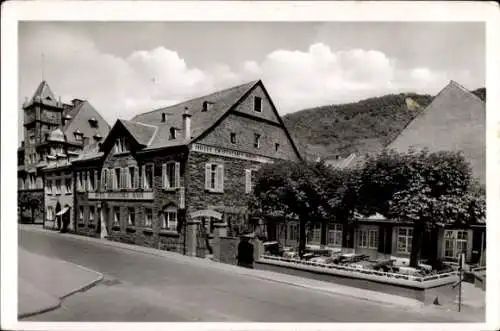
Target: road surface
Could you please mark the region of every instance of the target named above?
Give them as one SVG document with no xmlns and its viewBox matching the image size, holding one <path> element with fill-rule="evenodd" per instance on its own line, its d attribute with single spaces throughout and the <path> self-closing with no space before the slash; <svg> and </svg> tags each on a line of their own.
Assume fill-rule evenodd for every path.
<svg viewBox="0 0 500 331">
<path fill-rule="evenodd" d="M 189 322 L 458 322 L 460 317 L 436 310 L 422 309 L 409 311 L 401 308 L 293 286 L 250 277 L 182 261 L 106 246 L 58 234 L 30 231 L 19 229 L 19 245 L 29 251 L 78 264 L 104 274 L 104 280 L 96 286 L 82 293 L 75 294 L 65 299 L 60 309 L 24 319 L 28 321 L 70 321 Z"/>
</svg>

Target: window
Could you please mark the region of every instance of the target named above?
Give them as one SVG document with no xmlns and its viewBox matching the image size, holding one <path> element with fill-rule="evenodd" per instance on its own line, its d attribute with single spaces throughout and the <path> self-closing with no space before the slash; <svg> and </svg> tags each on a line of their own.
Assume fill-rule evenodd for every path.
<svg viewBox="0 0 500 331">
<path fill-rule="evenodd" d="M 90 206 L 89 209 L 89 221 L 90 223 L 94 223 L 95 217 L 95 208 L 94 206 Z"/>
<path fill-rule="evenodd" d="M 161 122 L 166 122 L 166 115 L 167 114 L 163 113 L 161 115 Z"/>
<path fill-rule="evenodd" d="M 24 188 L 24 180 L 22 178 L 18 178 L 18 188 L 21 190 L 25 189 Z"/>
<path fill-rule="evenodd" d="M 280 144 L 279 143 L 275 143 L 275 151 L 277 152 L 279 150 Z"/>
<path fill-rule="evenodd" d="M 47 209 L 47 220 L 50 220 L 48 221 L 54 220 L 54 212 L 52 207 L 50 205 Z"/>
<path fill-rule="evenodd" d="M 62 178 L 61 181 L 61 193 L 64 194 L 68 193 L 67 190 L 65 183 L 65 178 Z"/>
<path fill-rule="evenodd" d="M 142 167 L 143 171 L 143 188 L 147 190 L 149 190 L 153 188 L 153 165 L 146 165 Z"/>
<path fill-rule="evenodd" d="M 344 225 L 335 223 L 336 224 L 331 225 L 331 227 L 328 232 L 328 244 L 333 246 L 340 247 L 342 246 L 342 238 L 343 226 Z"/>
<path fill-rule="evenodd" d="M 255 96 L 257 97 L 254 97 L 254 111 L 258 112 L 262 112 L 262 99 L 263 98 Z"/>
<path fill-rule="evenodd" d="M 130 188 L 137 188 L 137 176 L 136 167 L 129 167 L 129 171 L 128 169 L 129 175 L 129 182 Z"/>
<path fill-rule="evenodd" d="M 128 225 L 131 226 L 135 226 L 135 208 L 128 208 Z"/>
<path fill-rule="evenodd" d="M 365 229 L 361 229 L 358 233 L 358 245 L 356 245 L 360 248 L 377 249 L 378 247 L 378 230 L 372 229 L 367 230 Z"/>
<path fill-rule="evenodd" d="M 108 169 L 104 168 L 101 172 L 101 191 L 106 191 L 109 187 L 108 188 L 109 177 L 109 173 Z"/>
<path fill-rule="evenodd" d="M 83 223 L 84 215 L 84 210 L 83 206 L 80 206 L 79 209 L 79 222 L 82 223 Z"/>
<path fill-rule="evenodd" d="M 82 191 L 82 179 L 81 174 L 82 173 L 78 172 L 76 174 L 77 187 L 77 191 Z"/>
<path fill-rule="evenodd" d="M 206 172 L 205 177 L 205 188 L 208 190 L 218 192 L 223 192 L 224 186 L 224 168 L 222 164 L 207 163 L 205 168 Z"/>
<path fill-rule="evenodd" d="M 144 226 L 147 227 L 152 227 L 152 217 L 153 213 L 152 209 L 148 208 L 145 209 L 145 213 Z"/>
<path fill-rule="evenodd" d="M 169 140 L 173 140 L 176 139 L 176 129 L 173 127 L 171 127 L 170 130 Z"/>
<path fill-rule="evenodd" d="M 467 253 L 468 232 L 463 230 L 445 230 L 445 234 L 444 239 L 445 237 L 444 250 L 444 256 L 448 258 L 454 258 L 452 259 L 458 258 L 459 254 L 463 252 Z"/>
<path fill-rule="evenodd" d="M 113 212 L 113 225 L 119 225 L 120 223 L 120 208 L 118 207 L 114 207 Z"/>
<path fill-rule="evenodd" d="M 113 188 L 117 189 L 120 189 L 122 184 L 121 172 L 121 168 L 115 168 L 115 180 L 116 186 Z"/>
<path fill-rule="evenodd" d="M 177 209 L 174 207 L 168 207 L 164 212 L 162 225 L 160 226 L 164 229 L 166 229 L 172 231 L 176 231 L 177 227 Z"/>
<path fill-rule="evenodd" d="M 236 142 L 236 133 L 230 133 L 230 140 L 232 144 L 235 144 Z"/>
<path fill-rule="evenodd" d="M 400 227 L 402 228 L 398 228 L 397 243 L 397 252 L 400 253 L 411 253 L 412 241 L 413 233 L 413 229 L 408 227 Z"/>
<path fill-rule="evenodd" d="M 115 153 L 124 153 L 129 151 L 129 146 L 128 141 L 129 140 L 124 137 L 119 137 L 121 138 L 117 138 L 115 142 Z"/>
<path fill-rule="evenodd" d="M 313 229 L 312 232 L 312 236 L 311 241 L 319 243 L 321 240 L 321 226 L 320 224 L 316 224 Z"/>
<path fill-rule="evenodd" d="M 297 241 L 298 239 L 298 225 L 296 224 L 291 224 L 289 225 L 288 238 L 290 240 Z"/>
<path fill-rule="evenodd" d="M 57 180 L 56 181 L 56 195 L 62 194 L 61 193 L 61 180 L 59 179 Z"/>
<path fill-rule="evenodd" d="M 162 166 L 162 177 L 163 187 L 167 189 L 174 188 L 178 188 L 180 185 L 180 163 L 178 162 L 167 162 L 169 163 L 164 163 Z"/>
<path fill-rule="evenodd" d="M 260 138 L 261 138 L 260 134 L 254 134 L 254 147 L 256 148 L 260 148 Z"/>
<path fill-rule="evenodd" d="M 94 191 L 95 183 L 95 177 L 93 173 L 91 172 L 87 172 L 87 176 L 88 180 L 87 190 L 91 192 Z"/>
<path fill-rule="evenodd" d="M 253 173 L 254 171 L 251 169 L 245 169 L 245 193 L 251 193 L 253 189 L 253 183 L 252 179 Z"/>
<path fill-rule="evenodd" d="M 66 192 L 67 194 L 71 194 L 72 192 L 72 179 L 70 178 L 66 178 L 65 184 L 66 186 Z"/>
<path fill-rule="evenodd" d="M 46 190 L 47 194 L 52 195 L 53 193 L 52 188 L 53 190 L 52 184 L 52 180 L 47 180 L 46 185 Z"/>
<path fill-rule="evenodd" d="M 87 189 L 87 174 L 88 173 L 84 172 L 82 174 L 82 191 L 86 191 Z"/>
<path fill-rule="evenodd" d="M 286 224 L 282 223 L 281 222 L 278 226 L 278 238 L 282 239 L 286 239 Z"/>
</svg>

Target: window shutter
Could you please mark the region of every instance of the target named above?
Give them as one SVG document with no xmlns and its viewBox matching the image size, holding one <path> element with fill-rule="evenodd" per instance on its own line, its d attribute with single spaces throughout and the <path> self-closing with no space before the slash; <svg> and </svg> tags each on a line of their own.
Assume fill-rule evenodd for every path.
<svg viewBox="0 0 500 331">
<path fill-rule="evenodd" d="M 121 183 L 122 183 L 121 188 L 127 188 L 127 176 L 128 178 L 126 171 L 129 170 L 125 167 L 123 167 L 121 171 L 121 178 L 122 176 Z"/>
<path fill-rule="evenodd" d="M 111 181 L 111 186 L 112 190 L 116 190 L 117 188 L 116 172 L 114 168 L 112 168 L 111 170 L 110 168 L 111 175 L 110 173 Z"/>
<path fill-rule="evenodd" d="M 250 193 L 252 188 L 251 187 L 251 179 L 252 171 L 249 169 L 245 169 L 245 193 Z"/>
<path fill-rule="evenodd" d="M 141 168 L 141 188 L 145 189 L 146 185 L 146 179 L 145 177 L 146 173 L 145 169 L 145 165 L 142 165 Z"/>
<path fill-rule="evenodd" d="M 223 192 L 224 190 L 224 167 L 222 164 L 217 166 L 216 171 L 217 185 L 217 189 L 219 192 Z"/>
<path fill-rule="evenodd" d="M 106 180 L 105 175 L 105 171 L 104 167 L 101 171 L 101 174 L 100 189 L 102 191 L 106 190 L 105 189 L 106 182 L 104 181 Z"/>
<path fill-rule="evenodd" d="M 81 173 L 79 172 L 76 173 L 77 187 L 77 191 L 81 192 L 80 191 L 82 190 L 81 179 Z"/>
<path fill-rule="evenodd" d="M 167 175 L 167 165 L 168 164 L 164 163 L 162 165 L 162 187 L 165 188 L 169 187 L 169 185 Z"/>
<path fill-rule="evenodd" d="M 111 169 L 106 169 L 107 186 L 107 189 L 112 189 L 113 187 L 113 181 Z"/>
<path fill-rule="evenodd" d="M 175 183 L 175 187 L 178 188 L 180 187 L 180 164 L 179 162 L 175 162 L 175 170 L 174 175 L 175 173 L 175 180 L 174 178 Z"/>
<path fill-rule="evenodd" d="M 87 173 L 87 191 L 91 191 L 92 189 L 92 187 L 91 182 L 92 184 L 91 177 L 91 173 L 89 170 Z"/>
<path fill-rule="evenodd" d="M 138 188 L 139 186 L 139 179 L 140 175 L 139 173 L 139 169 L 138 167 L 134 167 L 134 181 L 133 186 L 134 188 Z"/>
<path fill-rule="evenodd" d="M 211 179 L 210 181 L 211 171 L 211 164 L 209 163 L 208 162 L 205 166 L 205 189 L 210 189 Z"/>
</svg>

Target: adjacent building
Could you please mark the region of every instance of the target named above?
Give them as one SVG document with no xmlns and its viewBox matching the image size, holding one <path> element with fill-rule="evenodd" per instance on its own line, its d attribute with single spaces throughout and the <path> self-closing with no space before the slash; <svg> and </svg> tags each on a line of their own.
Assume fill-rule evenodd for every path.
<svg viewBox="0 0 500 331">
<path fill-rule="evenodd" d="M 101 141 L 109 131 L 110 127 L 97 111 L 85 100 L 75 99 L 69 104 L 64 103 L 57 99 L 46 82 L 42 81 L 31 98 L 23 104 L 24 116 L 24 140 L 18 151 L 18 200 L 21 211 L 21 218 L 36 223 L 43 223 L 49 228 L 60 229 L 65 223 L 68 230 L 74 230 L 71 209 L 73 205 L 73 185 L 71 163 L 88 144 Z"/>
<path fill-rule="evenodd" d="M 110 239 L 177 251 L 183 250 L 184 227 L 188 222 L 199 221 L 201 232 L 210 235 L 216 222 L 226 222 L 230 229 L 236 229 L 249 221 L 247 203 L 251 193 L 255 171 L 263 164 L 280 160 L 300 160 L 299 153 L 262 82 L 255 81 L 177 104 L 138 115 L 131 120 L 118 120 L 96 153 L 74 161 L 74 179 L 77 186 L 76 212 L 78 231 L 90 235 L 99 235 L 88 226 L 101 216 Z M 205 245 L 205 241 L 200 238 L 200 246 Z"/>
</svg>

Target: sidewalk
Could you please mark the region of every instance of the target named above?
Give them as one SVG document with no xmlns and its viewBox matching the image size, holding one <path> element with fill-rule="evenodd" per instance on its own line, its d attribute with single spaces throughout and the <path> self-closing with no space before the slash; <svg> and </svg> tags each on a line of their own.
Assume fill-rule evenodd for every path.
<svg viewBox="0 0 500 331">
<path fill-rule="evenodd" d="M 249 269 L 227 264 L 216 262 L 212 260 L 190 257 L 178 253 L 166 251 L 135 245 L 126 244 L 112 241 L 99 239 L 67 233 L 63 234 L 38 227 L 30 225 L 20 225 L 19 228 L 30 231 L 38 231 L 57 236 L 65 236 L 74 239 L 131 251 L 158 256 L 185 263 L 222 270 L 231 273 L 236 273 L 243 276 L 258 278 L 266 280 L 319 291 L 335 295 L 340 295 L 373 302 L 381 304 L 392 305 L 414 309 L 423 307 L 423 303 L 415 299 L 352 287 L 306 278 L 289 275 L 265 270 Z"/>
<path fill-rule="evenodd" d="M 77 265 L 65 261 L 49 258 L 41 255 L 35 254 L 19 248 L 18 255 L 19 259 L 18 264 L 18 318 L 30 316 L 48 311 L 60 307 L 61 300 L 77 292 L 85 290 L 93 286 L 103 278 L 101 274 Z"/>
</svg>

